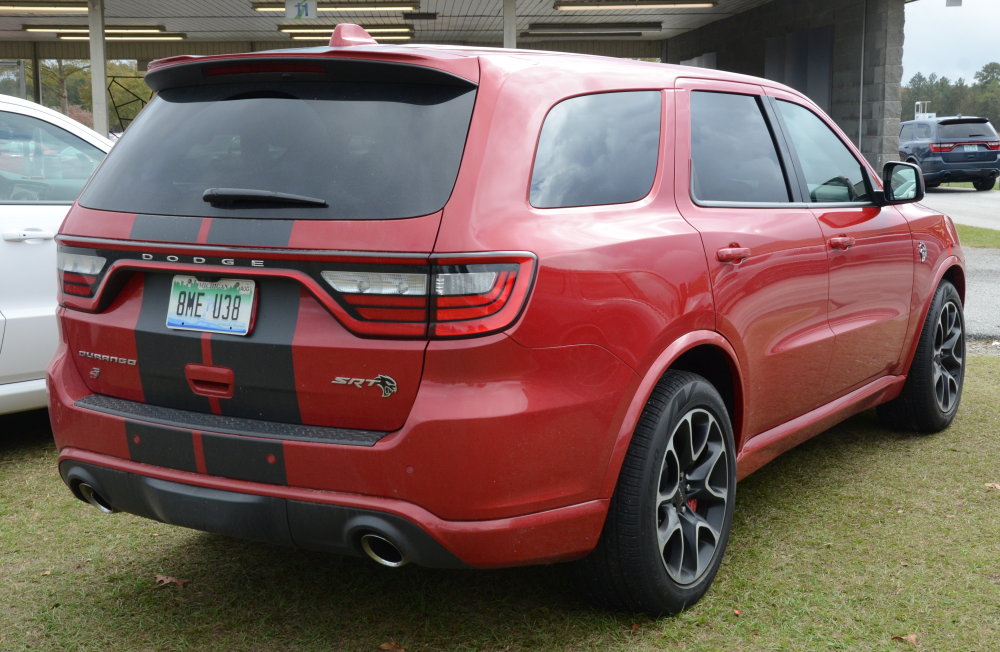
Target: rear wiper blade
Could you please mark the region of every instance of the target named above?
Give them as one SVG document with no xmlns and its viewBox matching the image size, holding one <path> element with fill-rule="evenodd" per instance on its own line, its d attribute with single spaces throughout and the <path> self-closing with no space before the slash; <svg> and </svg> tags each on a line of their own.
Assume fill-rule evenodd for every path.
<svg viewBox="0 0 1000 652">
<path fill-rule="evenodd" d="M 202 200 L 213 205 L 237 202 L 246 202 L 301 205 L 307 206 L 324 207 L 329 205 L 324 199 L 281 192 L 242 188 L 209 188 L 204 191 Z"/>
</svg>

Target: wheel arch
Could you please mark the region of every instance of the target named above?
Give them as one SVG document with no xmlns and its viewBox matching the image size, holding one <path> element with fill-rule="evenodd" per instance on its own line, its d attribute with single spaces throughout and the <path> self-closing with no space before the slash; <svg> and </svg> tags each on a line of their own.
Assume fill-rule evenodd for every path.
<svg viewBox="0 0 1000 652">
<path fill-rule="evenodd" d="M 926 320 L 937 289 L 943 281 L 947 280 L 956 288 L 964 306 L 966 299 L 966 276 L 962 263 L 956 256 L 950 256 L 941 266 L 935 275 L 934 281 L 930 286 L 931 290 L 924 299 L 919 315 L 919 320 L 914 328 L 910 329 L 909 338 L 906 347 L 906 354 L 902 361 L 900 373 L 908 376 L 919 341 L 921 331 Z"/>
<path fill-rule="evenodd" d="M 742 443 L 742 429 L 744 408 L 742 374 L 735 349 L 719 333 L 712 331 L 698 331 L 690 333 L 672 342 L 646 371 L 628 407 L 616 440 L 601 489 L 601 497 L 610 497 L 615 489 L 624 459 L 640 417 L 654 389 L 666 373 L 671 370 L 687 371 L 703 376 L 714 386 L 721 396 L 729 414 L 738 453 Z"/>
<path fill-rule="evenodd" d="M 956 261 L 952 261 L 951 265 L 947 267 L 935 286 L 939 285 L 942 280 L 949 280 L 959 293 L 964 306 L 966 299 L 966 282 L 965 273 L 962 267 L 958 265 Z M 930 307 L 928 302 L 927 308 Z"/>
</svg>

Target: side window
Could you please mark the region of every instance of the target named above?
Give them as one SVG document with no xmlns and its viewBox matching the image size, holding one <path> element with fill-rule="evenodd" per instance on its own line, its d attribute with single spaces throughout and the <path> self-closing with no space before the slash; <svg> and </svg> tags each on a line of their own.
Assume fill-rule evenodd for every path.
<svg viewBox="0 0 1000 652">
<path fill-rule="evenodd" d="M 913 139 L 914 131 L 913 125 L 904 125 L 901 129 L 899 138 L 901 142 L 909 141 Z"/>
<path fill-rule="evenodd" d="M 861 202 L 870 200 L 864 167 L 830 128 L 817 116 L 808 109 L 793 103 L 779 100 L 777 104 L 800 164 L 807 188 L 810 201 L 819 203 L 838 202 Z"/>
<path fill-rule="evenodd" d="M 931 138 L 931 132 L 930 125 L 924 123 L 917 125 L 917 138 L 923 140 L 927 140 Z"/>
<path fill-rule="evenodd" d="M 65 130 L 39 119 L 15 113 L 0 112 L 0 202 L 70 202 L 74 200 L 91 173 L 104 156 L 104 152 Z"/>
<path fill-rule="evenodd" d="M 789 202 L 789 193 L 772 134 L 768 127 L 757 98 L 749 95 L 696 91 L 691 94 L 691 126 L 692 194 L 696 200 L 756 203 Z"/>
<path fill-rule="evenodd" d="M 597 94 L 570 98 L 554 106 L 547 115 L 542 128 L 534 163 L 530 191 L 531 206 L 546 208 L 615 204 L 639 200 L 649 193 L 656 172 L 660 135 L 661 94 L 657 91 L 635 91 Z"/>
</svg>

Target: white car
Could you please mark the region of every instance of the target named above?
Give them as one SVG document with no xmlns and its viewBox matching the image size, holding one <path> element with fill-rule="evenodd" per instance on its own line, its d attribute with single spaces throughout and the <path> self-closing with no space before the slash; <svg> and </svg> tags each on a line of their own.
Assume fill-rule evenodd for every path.
<svg viewBox="0 0 1000 652">
<path fill-rule="evenodd" d="M 0 414 L 44 407 L 47 403 L 45 369 L 55 350 L 58 338 L 55 316 L 56 298 L 56 247 L 53 239 L 67 211 L 93 171 L 111 148 L 112 141 L 60 113 L 23 99 L 0 94 L 0 279 L 0 385 Z"/>
</svg>

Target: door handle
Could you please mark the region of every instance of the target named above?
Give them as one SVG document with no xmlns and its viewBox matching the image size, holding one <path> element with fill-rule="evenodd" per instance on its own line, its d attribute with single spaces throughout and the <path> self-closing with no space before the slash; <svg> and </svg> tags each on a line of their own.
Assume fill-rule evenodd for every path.
<svg viewBox="0 0 1000 652">
<path fill-rule="evenodd" d="M 17 231 L 3 232 L 2 237 L 4 241 L 13 242 L 20 242 L 28 240 L 50 240 L 55 237 L 55 233 L 38 229 L 28 228 Z"/>
<path fill-rule="evenodd" d="M 185 366 L 185 377 L 189 386 L 193 393 L 208 397 L 221 398 L 232 398 L 234 391 L 234 373 L 231 368 L 190 363 Z"/>
<path fill-rule="evenodd" d="M 726 248 L 722 248 L 717 251 L 717 259 L 721 262 L 730 262 L 737 264 L 750 257 L 750 248 L 740 247 L 728 247 Z"/>
<path fill-rule="evenodd" d="M 851 248 L 856 244 L 856 240 L 852 237 L 848 236 L 838 236 L 830 238 L 829 243 L 831 248 L 845 250 Z"/>
</svg>

